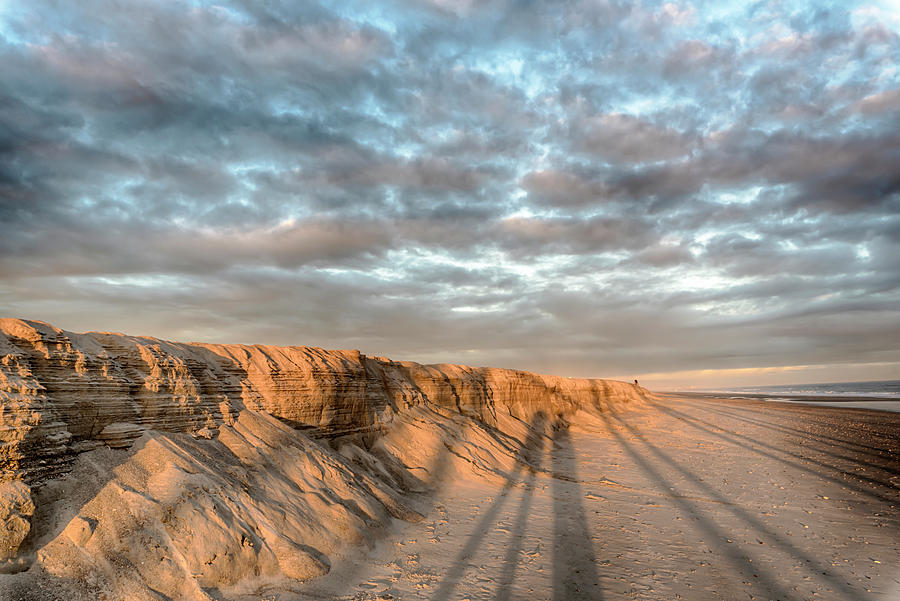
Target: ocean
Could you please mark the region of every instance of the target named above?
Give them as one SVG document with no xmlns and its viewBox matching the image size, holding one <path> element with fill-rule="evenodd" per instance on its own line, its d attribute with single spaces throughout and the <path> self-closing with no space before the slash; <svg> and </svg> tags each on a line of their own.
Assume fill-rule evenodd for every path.
<svg viewBox="0 0 900 601">
<path fill-rule="evenodd" d="M 900 412 L 900 380 L 887 380 L 885 381 L 862 381 L 791 385 L 738 387 L 706 391 L 705 394 L 714 394 L 736 398 L 750 398 L 767 401 L 797 403 L 812 405 L 866 409 L 873 409 L 896 412 Z"/>
<path fill-rule="evenodd" d="M 715 390 L 719 392 L 734 394 L 748 393 L 758 395 L 792 397 L 848 397 L 871 398 L 900 399 L 900 380 L 888 380 L 884 381 L 865 381 L 791 385 L 739 387 Z"/>
</svg>

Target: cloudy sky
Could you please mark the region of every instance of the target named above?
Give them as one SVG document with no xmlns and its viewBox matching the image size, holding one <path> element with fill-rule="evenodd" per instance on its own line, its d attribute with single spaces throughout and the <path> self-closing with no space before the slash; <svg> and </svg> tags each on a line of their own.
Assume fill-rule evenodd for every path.
<svg viewBox="0 0 900 601">
<path fill-rule="evenodd" d="M 314 345 L 422 361 L 515 367 L 561 375 L 634 378 L 665 386 L 900 378 L 900 5 L 896 2 L 725 2 L 503 1 L 268 2 L 0 0 L 0 314 L 43 320 L 70 330 L 110 330 L 182 340 Z"/>
</svg>

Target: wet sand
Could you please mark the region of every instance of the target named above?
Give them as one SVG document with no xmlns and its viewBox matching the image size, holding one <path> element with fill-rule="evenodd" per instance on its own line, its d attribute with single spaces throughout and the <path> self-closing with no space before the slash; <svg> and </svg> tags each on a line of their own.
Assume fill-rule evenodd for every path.
<svg viewBox="0 0 900 601">
<path fill-rule="evenodd" d="M 681 392 L 670 395 L 692 398 L 709 399 L 719 399 L 723 398 L 735 400 L 747 399 L 752 400 L 761 400 L 769 402 L 802 404 L 818 406 L 870 409 L 883 411 L 900 412 L 900 399 L 889 397 L 833 396 L 809 395 L 748 394 L 744 393 L 731 395 L 696 392 Z"/>
<path fill-rule="evenodd" d="M 334 563 L 332 573 L 287 593 L 274 593 L 266 599 L 410 599 L 449 600 L 562 599 L 725 600 L 748 599 L 899 600 L 900 588 L 900 415 L 894 413 L 740 400 L 664 396 L 650 410 L 583 418 L 570 429 L 556 431 L 553 441 L 535 438 L 527 443 L 531 466 L 522 465 L 506 483 L 452 482 L 429 504 L 426 520 L 416 524 L 400 523 L 371 549 Z"/>
</svg>

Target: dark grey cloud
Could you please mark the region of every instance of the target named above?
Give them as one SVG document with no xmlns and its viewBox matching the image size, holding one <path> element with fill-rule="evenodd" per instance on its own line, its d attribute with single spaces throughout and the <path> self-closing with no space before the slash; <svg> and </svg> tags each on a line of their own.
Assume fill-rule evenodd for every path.
<svg viewBox="0 0 900 601">
<path fill-rule="evenodd" d="M 619 251 L 645 253 L 660 236 L 651 223 L 634 218 L 613 218 L 601 217 L 574 219 L 576 218 L 507 218 L 498 225 L 495 237 L 502 248 L 514 256 L 522 257 L 559 254 L 590 255 Z"/>
<path fill-rule="evenodd" d="M 575 149 L 608 162 L 642 163 L 670 159 L 690 154 L 693 140 L 690 135 L 648 122 L 630 115 L 618 114 L 604 114 L 570 123 L 570 136 L 574 143 Z"/>
<path fill-rule="evenodd" d="M 900 19 L 877 3 L 763 2 L 711 12 L 689 2 L 380 2 L 370 3 L 88 1 L 62 4 L 38 1 L 0 4 L 0 304 L 8 314 L 47 320 L 71 329 L 116 329 L 176 338 L 350 347 L 412 359 L 502 365 L 573 375 L 623 375 L 649 372 L 806 364 L 897 363 L 900 315 L 900 82 L 896 69 Z"/>
</svg>

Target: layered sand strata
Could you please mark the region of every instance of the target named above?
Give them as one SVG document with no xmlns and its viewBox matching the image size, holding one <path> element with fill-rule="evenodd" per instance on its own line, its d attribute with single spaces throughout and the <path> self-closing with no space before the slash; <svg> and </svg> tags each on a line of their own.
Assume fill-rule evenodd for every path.
<svg viewBox="0 0 900 601">
<path fill-rule="evenodd" d="M 71 598 L 212 599 L 322 575 L 344 548 L 367 540 L 395 519 L 416 521 L 426 509 L 417 495 L 456 473 L 467 479 L 501 480 L 525 461 L 522 442 L 562 429 L 577 411 L 601 412 L 615 405 L 643 403 L 649 396 L 643 389 L 620 382 L 543 376 L 520 371 L 392 361 L 351 351 L 329 351 L 307 347 L 189 344 L 106 333 L 73 334 L 40 322 L 0 319 L 0 540 L 4 571 L 17 574 L 0 579 L 0 591 L 10 597 L 49 598 L 63 591 Z"/>
</svg>

